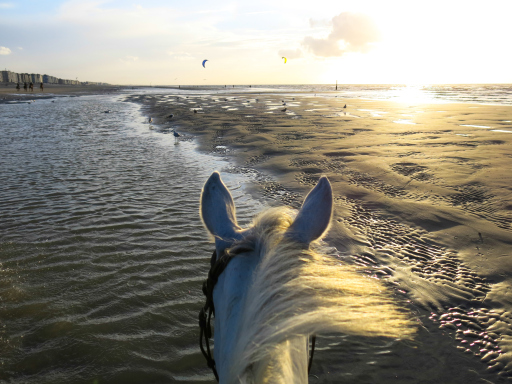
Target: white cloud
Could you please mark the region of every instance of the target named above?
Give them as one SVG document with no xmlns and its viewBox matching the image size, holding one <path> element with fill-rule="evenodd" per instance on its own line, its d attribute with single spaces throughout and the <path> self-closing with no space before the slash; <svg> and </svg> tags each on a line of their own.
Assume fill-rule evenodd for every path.
<svg viewBox="0 0 512 384">
<path fill-rule="evenodd" d="M 325 38 L 317 38 L 309 36 L 305 37 L 302 44 L 307 49 L 317 56 L 327 57 L 340 56 L 349 52 L 367 52 L 372 48 L 373 44 L 380 40 L 380 33 L 372 19 L 368 16 L 364 14 L 347 12 L 343 12 L 331 20 L 332 27 L 330 34 Z M 311 19 L 309 24 L 313 25 Z"/>
<path fill-rule="evenodd" d="M 3 9 L 14 8 L 14 4 L 10 3 L 0 3 L 0 9 Z"/>
<path fill-rule="evenodd" d="M 11 54 L 11 50 L 10 49 L 6 47 L 0 46 L 0 55 L 7 55 Z"/>
</svg>

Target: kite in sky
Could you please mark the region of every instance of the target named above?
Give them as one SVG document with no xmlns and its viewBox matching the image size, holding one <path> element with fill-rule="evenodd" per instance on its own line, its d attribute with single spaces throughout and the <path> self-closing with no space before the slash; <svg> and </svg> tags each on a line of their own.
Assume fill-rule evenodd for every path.
<svg viewBox="0 0 512 384">
<path fill-rule="evenodd" d="M 283 60 L 284 58 L 284 62 L 286 65 L 287 59 L 286 57 L 282 57 Z"/>
<path fill-rule="evenodd" d="M 202 65 L 205 69 L 205 65 L 206 61 L 209 61 L 205 59 L 206 60 L 203 60 Z"/>
</svg>

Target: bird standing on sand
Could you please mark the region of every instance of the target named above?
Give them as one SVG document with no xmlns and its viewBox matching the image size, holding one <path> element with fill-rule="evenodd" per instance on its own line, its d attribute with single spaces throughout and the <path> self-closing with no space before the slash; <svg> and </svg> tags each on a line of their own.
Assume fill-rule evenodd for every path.
<svg viewBox="0 0 512 384">
<path fill-rule="evenodd" d="M 343 108 L 347 108 L 347 107 L 346 103 Z"/>
</svg>

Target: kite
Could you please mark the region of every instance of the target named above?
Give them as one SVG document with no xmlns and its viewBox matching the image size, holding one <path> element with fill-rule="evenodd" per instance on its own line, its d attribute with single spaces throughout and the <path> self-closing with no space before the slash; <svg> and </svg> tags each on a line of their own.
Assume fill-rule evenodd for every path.
<svg viewBox="0 0 512 384">
<path fill-rule="evenodd" d="M 206 60 L 203 60 L 202 65 L 205 69 L 205 65 L 206 61 L 209 61 L 205 59 Z"/>
<path fill-rule="evenodd" d="M 286 57 L 282 57 L 283 60 L 284 58 L 284 62 L 286 65 L 287 59 Z"/>
</svg>

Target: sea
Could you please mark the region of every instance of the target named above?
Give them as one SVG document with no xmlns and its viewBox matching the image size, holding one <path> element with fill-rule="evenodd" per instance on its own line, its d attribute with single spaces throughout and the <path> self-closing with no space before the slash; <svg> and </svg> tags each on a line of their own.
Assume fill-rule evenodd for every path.
<svg viewBox="0 0 512 384">
<path fill-rule="evenodd" d="M 332 85 L 259 86 L 164 88 L 126 89 L 119 94 L 23 100 L 0 104 L 0 381 L 13 384 L 24 383 L 214 383 L 214 378 L 199 349 L 198 313 L 204 301 L 201 286 L 207 274 L 213 248 L 199 219 L 199 199 L 202 186 L 213 170 L 223 171 L 223 180 L 233 193 L 239 221 L 244 226 L 268 203 L 256 199 L 247 192 L 252 175 L 238 173 L 226 157 L 199 152 L 195 140 L 175 141 L 171 131 L 151 129 L 140 105 L 126 101 L 126 96 L 137 93 L 302 92 L 317 92 L 331 98 Z M 324 376 L 310 376 L 310 382 L 370 382 L 382 370 L 396 369 L 396 350 L 408 350 L 387 340 L 366 342 L 332 337 L 320 342 L 317 354 Z M 512 86 L 480 86 L 444 86 L 413 88 L 402 86 L 338 86 L 338 92 L 345 97 L 396 99 L 408 91 L 442 102 L 451 101 L 512 105 Z M 433 364 L 434 357 L 430 354 L 426 363 Z M 351 374 L 358 374 L 358 381 L 351 380 Z M 359 374 L 366 369 L 368 380 Z"/>
</svg>

